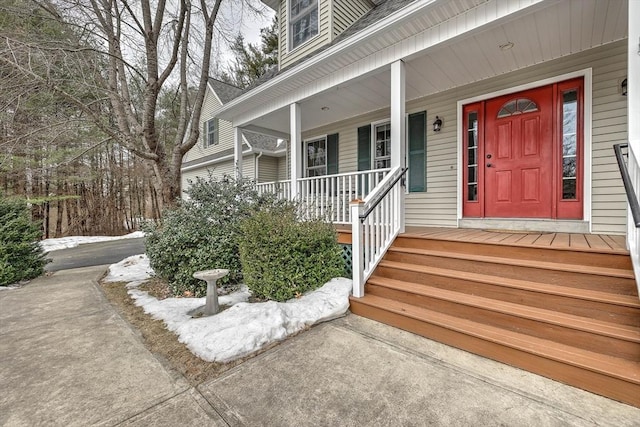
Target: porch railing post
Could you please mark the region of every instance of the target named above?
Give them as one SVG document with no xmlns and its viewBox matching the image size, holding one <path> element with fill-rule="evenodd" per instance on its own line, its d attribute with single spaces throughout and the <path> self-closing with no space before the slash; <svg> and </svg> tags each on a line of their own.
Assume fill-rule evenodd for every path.
<svg viewBox="0 0 640 427">
<path fill-rule="evenodd" d="M 298 198 L 300 191 L 299 184 L 299 180 L 302 176 L 302 163 L 301 118 L 300 104 L 295 103 L 290 104 L 290 164 L 290 199 L 293 200 Z"/>
<path fill-rule="evenodd" d="M 363 239 L 362 225 L 359 218 L 364 204 L 363 200 L 359 199 L 354 199 L 350 204 L 352 231 L 352 255 L 353 289 L 352 293 L 354 297 L 360 298 L 364 296 L 364 280 Z"/>
</svg>

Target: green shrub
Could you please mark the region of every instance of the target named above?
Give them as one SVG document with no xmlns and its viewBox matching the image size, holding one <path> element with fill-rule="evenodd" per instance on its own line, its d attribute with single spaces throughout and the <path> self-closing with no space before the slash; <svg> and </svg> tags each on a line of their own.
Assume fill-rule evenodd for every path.
<svg viewBox="0 0 640 427">
<path fill-rule="evenodd" d="M 8 199 L 0 195 L 0 286 L 6 286 L 24 280 L 35 278 L 44 272 L 44 265 L 49 261 L 44 258 L 44 253 L 38 242 L 41 235 L 40 226 L 32 221 L 27 205 L 24 200 Z"/>
<path fill-rule="evenodd" d="M 221 285 L 238 283 L 242 278 L 238 247 L 239 235 L 239 222 L 248 215 L 254 206 L 265 202 L 268 198 L 260 197 L 248 181 L 240 181 L 226 176 L 221 179 L 198 179 L 192 183 L 187 193 L 191 199 L 182 201 L 178 207 L 164 212 L 161 224 L 146 223 L 143 228 L 146 233 L 146 250 L 151 266 L 158 276 L 168 281 L 174 295 L 182 295 L 186 293 L 196 296 L 206 295 L 206 283 L 193 278 L 192 274 L 196 271 L 217 268 L 230 269 L 230 274 L 218 282 Z"/>
<path fill-rule="evenodd" d="M 298 221 L 296 207 L 289 203 L 264 207 L 241 223 L 240 256 L 245 283 L 257 298 L 285 301 L 321 286 L 332 278 L 345 275 L 344 264 L 341 255 L 341 249 L 337 242 L 337 236 L 333 226 L 320 220 Z"/>
</svg>

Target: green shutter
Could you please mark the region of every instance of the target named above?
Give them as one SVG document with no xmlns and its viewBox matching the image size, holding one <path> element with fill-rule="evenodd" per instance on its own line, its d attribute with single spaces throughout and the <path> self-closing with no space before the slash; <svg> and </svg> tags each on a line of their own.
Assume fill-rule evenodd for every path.
<svg viewBox="0 0 640 427">
<path fill-rule="evenodd" d="M 363 171 L 371 169 L 371 126 L 367 125 L 358 128 L 357 132 L 358 136 L 358 171 Z"/>
<path fill-rule="evenodd" d="M 202 125 L 202 144 L 205 149 L 207 146 L 207 123 L 209 122 L 205 121 L 204 121 Z"/>
<path fill-rule="evenodd" d="M 408 149 L 408 158 L 409 192 L 422 192 L 426 191 L 426 111 L 421 112 L 409 115 L 408 122 L 408 136 L 409 140 Z"/>
<path fill-rule="evenodd" d="M 332 134 L 327 136 L 327 175 L 338 174 L 338 134 Z"/>
</svg>

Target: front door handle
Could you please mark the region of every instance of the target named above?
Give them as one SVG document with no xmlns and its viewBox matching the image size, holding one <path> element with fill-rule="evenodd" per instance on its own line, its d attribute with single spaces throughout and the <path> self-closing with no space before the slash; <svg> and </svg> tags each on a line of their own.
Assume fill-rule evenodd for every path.
<svg viewBox="0 0 640 427">
<path fill-rule="evenodd" d="M 489 168 L 493 166 L 493 164 L 492 163 L 488 163 L 485 165 Z"/>
</svg>

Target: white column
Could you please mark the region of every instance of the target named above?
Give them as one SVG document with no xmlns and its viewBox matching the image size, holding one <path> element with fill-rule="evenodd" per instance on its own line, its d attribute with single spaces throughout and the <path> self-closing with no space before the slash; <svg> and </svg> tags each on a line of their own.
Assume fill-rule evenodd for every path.
<svg viewBox="0 0 640 427">
<path fill-rule="evenodd" d="M 636 152 L 640 152 L 640 54 L 640 27 L 637 22 L 640 22 L 640 2 L 631 0 L 628 3 L 628 61 L 627 84 L 628 120 L 628 139 L 633 146 Z"/>
<path fill-rule="evenodd" d="M 406 160 L 406 141 L 405 102 L 405 65 L 403 61 L 399 60 L 391 64 L 391 110 L 390 114 L 391 130 L 391 167 L 404 167 Z"/>
<path fill-rule="evenodd" d="M 301 116 L 300 105 L 296 103 L 290 104 L 290 138 L 289 142 L 290 146 L 290 162 L 291 192 L 290 196 L 292 200 L 298 198 L 299 192 L 298 181 L 302 176 L 302 149 L 301 126 Z"/>
<path fill-rule="evenodd" d="M 391 64 L 391 158 L 391 168 L 399 167 L 404 169 L 406 162 L 406 129 L 405 106 L 405 64 L 401 59 Z M 399 223 L 400 233 L 404 232 L 405 226 L 404 191 L 400 191 L 397 209 L 397 216 Z"/>
<path fill-rule="evenodd" d="M 628 0 L 628 69 L 627 73 L 628 131 L 628 140 L 630 145 L 628 165 L 631 178 L 637 194 L 639 181 L 637 164 L 640 164 L 640 41 L 640 27 L 638 23 L 640 19 L 640 2 L 636 0 Z M 627 221 L 627 246 L 630 252 L 635 273 L 637 286 L 640 292 L 640 275 L 638 269 L 640 265 L 640 253 L 638 246 L 640 238 L 640 231 L 636 227 L 630 208 L 628 208 Z"/>
<path fill-rule="evenodd" d="M 243 162 L 242 143 L 242 133 L 241 128 L 237 127 L 233 127 L 234 145 L 234 170 L 235 178 L 238 180 L 242 179 Z"/>
</svg>

